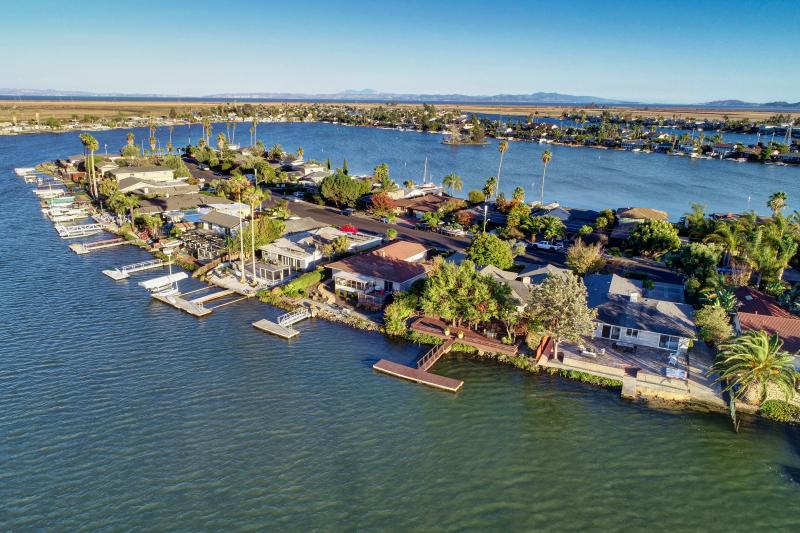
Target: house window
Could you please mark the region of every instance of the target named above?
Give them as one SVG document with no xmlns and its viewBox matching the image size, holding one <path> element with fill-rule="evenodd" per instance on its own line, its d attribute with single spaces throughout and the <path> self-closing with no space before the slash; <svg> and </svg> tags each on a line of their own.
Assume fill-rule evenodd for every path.
<svg viewBox="0 0 800 533">
<path fill-rule="evenodd" d="M 659 347 L 665 349 L 673 350 L 677 350 L 679 345 L 679 339 L 680 338 L 666 335 L 661 335 L 659 342 Z"/>
<path fill-rule="evenodd" d="M 633 339 L 638 338 L 638 330 L 630 328 L 627 328 L 626 331 L 625 335 L 626 337 L 635 338 Z"/>
<path fill-rule="evenodd" d="M 603 325 L 601 332 L 601 337 L 614 340 L 619 340 L 620 336 L 620 328 L 615 326 Z"/>
</svg>

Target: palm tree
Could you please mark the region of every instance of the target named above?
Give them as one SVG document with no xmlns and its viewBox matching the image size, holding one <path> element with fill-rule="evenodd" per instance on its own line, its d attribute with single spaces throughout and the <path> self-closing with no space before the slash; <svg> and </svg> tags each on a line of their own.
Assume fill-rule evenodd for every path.
<svg viewBox="0 0 800 533">
<path fill-rule="evenodd" d="M 257 129 L 258 121 L 256 117 L 253 117 L 252 122 L 252 135 L 253 133 L 252 145 L 255 146 L 257 142 Z"/>
<path fill-rule="evenodd" d="M 88 157 L 85 166 L 89 180 L 90 194 L 97 199 L 98 193 L 96 179 L 96 174 L 94 160 L 94 152 L 99 149 L 99 143 L 95 137 L 88 133 L 80 134 L 81 141 L 88 153 Z"/>
<path fill-rule="evenodd" d="M 732 341 L 720 346 L 720 351 L 715 362 L 712 366 L 712 371 L 716 371 L 719 375 L 716 382 L 727 381 L 726 391 L 731 392 L 734 398 L 745 396 L 747 401 L 758 404 L 766 398 L 768 385 L 773 384 L 783 392 L 787 400 L 793 396 L 797 373 L 794 368 L 794 357 L 782 349 L 783 343 L 776 334 L 771 337 L 764 331 L 750 331 Z"/>
<path fill-rule="evenodd" d="M 127 144 L 128 146 L 132 146 L 134 145 L 135 137 L 133 133 L 134 132 L 128 132 L 127 137 Z"/>
<path fill-rule="evenodd" d="M 461 177 L 454 172 L 452 172 L 443 178 L 443 186 L 451 190 L 450 192 L 461 191 L 463 187 L 463 183 Z"/>
<path fill-rule="evenodd" d="M 241 174 L 237 174 L 230 178 L 227 183 L 227 187 L 229 191 L 237 196 L 237 201 L 241 203 L 243 193 L 250 185 L 249 180 Z M 244 244 L 242 227 L 241 211 L 237 209 L 239 220 L 240 254 L 241 265 L 240 280 L 243 284 L 245 282 L 244 271 Z"/>
<path fill-rule="evenodd" d="M 129 212 L 129 216 L 131 225 L 133 225 L 134 217 L 134 210 L 138 207 L 140 202 L 138 197 L 134 195 L 124 195 L 121 200 L 121 205 Z"/>
<path fill-rule="evenodd" d="M 303 160 L 304 150 L 302 147 L 298 147 L 297 151 L 296 152 L 297 158 Z"/>
<path fill-rule="evenodd" d="M 497 194 L 498 188 L 498 179 L 492 175 L 486 182 L 482 191 L 488 201 L 493 196 Z"/>
<path fill-rule="evenodd" d="M 222 152 L 226 145 L 226 137 L 224 133 L 220 132 L 217 137 L 217 146 L 220 152 Z"/>
<path fill-rule="evenodd" d="M 543 172 L 541 182 L 541 186 L 540 207 L 544 207 L 544 187 L 546 171 L 548 165 L 552 158 L 552 154 L 550 150 L 545 150 L 541 156 L 541 160 L 543 163 Z"/>
<path fill-rule="evenodd" d="M 404 187 L 410 189 L 414 187 L 414 181 L 410 179 L 408 179 L 403 182 Z"/>
<path fill-rule="evenodd" d="M 172 136 L 174 128 L 171 124 L 168 128 L 169 135 L 167 147 L 169 153 L 171 154 L 173 149 Z"/>
<path fill-rule="evenodd" d="M 248 187 L 242 195 L 245 202 L 249 205 L 250 209 L 251 244 L 251 256 L 253 281 L 255 282 L 256 277 L 255 256 L 255 209 L 270 195 L 269 191 L 264 192 L 262 189 L 255 187 Z"/>
<path fill-rule="evenodd" d="M 720 220 L 717 224 L 713 232 L 705 238 L 705 242 L 717 243 L 721 245 L 725 252 L 725 265 L 729 265 L 731 260 L 741 254 L 744 248 L 746 241 L 745 235 L 740 226 L 726 222 Z"/>
<path fill-rule="evenodd" d="M 508 143 L 506 140 L 502 140 L 498 145 L 498 150 L 500 154 L 500 158 L 497 176 L 495 185 L 494 190 L 494 194 L 499 190 L 499 186 L 501 173 L 503 162 L 504 155 L 508 149 Z"/>
<path fill-rule="evenodd" d="M 780 191 L 772 194 L 769 198 L 767 205 L 770 209 L 772 211 L 773 217 L 776 217 L 786 206 L 788 195 L 784 192 Z"/>
<path fill-rule="evenodd" d="M 397 191 L 398 187 L 395 181 L 391 179 L 388 175 L 383 175 L 378 185 L 379 191 L 384 192 L 388 192 Z"/>
</svg>

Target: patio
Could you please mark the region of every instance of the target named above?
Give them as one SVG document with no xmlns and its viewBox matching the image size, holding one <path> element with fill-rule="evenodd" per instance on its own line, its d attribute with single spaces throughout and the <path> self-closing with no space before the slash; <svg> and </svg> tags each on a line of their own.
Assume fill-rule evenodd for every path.
<svg viewBox="0 0 800 533">
<path fill-rule="evenodd" d="M 638 369 L 659 376 L 666 376 L 667 369 L 688 371 L 689 366 L 687 354 L 679 354 L 670 361 L 670 356 L 675 352 L 639 345 L 635 346 L 635 351 L 623 346 L 619 342 L 600 338 L 586 340 L 578 346 L 563 342 L 559 347 L 559 351 L 571 358 L 622 369 Z"/>
</svg>

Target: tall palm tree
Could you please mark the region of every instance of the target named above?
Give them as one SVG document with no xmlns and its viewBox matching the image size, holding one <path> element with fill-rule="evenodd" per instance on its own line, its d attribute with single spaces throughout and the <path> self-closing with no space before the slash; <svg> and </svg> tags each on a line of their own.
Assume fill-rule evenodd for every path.
<svg viewBox="0 0 800 533">
<path fill-rule="evenodd" d="M 496 179 L 496 184 L 494 190 L 495 195 L 499 191 L 499 187 L 504 156 L 504 155 L 508 149 L 508 143 L 506 140 L 502 140 L 498 145 L 498 150 L 500 154 L 500 158 L 497 176 Z"/>
<path fill-rule="evenodd" d="M 298 147 L 296 154 L 298 159 L 303 159 L 304 151 L 304 150 L 302 147 Z"/>
<path fill-rule="evenodd" d="M 729 265 L 731 260 L 739 256 L 743 251 L 746 241 L 746 237 L 743 231 L 739 225 L 734 224 L 722 221 L 719 221 L 715 227 L 714 231 L 705 238 L 705 242 L 717 243 L 722 246 L 725 253 L 725 264 Z"/>
<path fill-rule="evenodd" d="M 242 194 L 250 185 L 249 180 L 241 174 L 237 174 L 230 178 L 227 183 L 227 187 L 229 191 L 237 196 L 237 201 L 241 203 L 242 201 Z M 242 228 L 241 210 L 237 209 L 239 221 L 240 255 L 241 265 L 240 280 L 243 284 L 245 282 L 244 271 L 244 240 Z"/>
<path fill-rule="evenodd" d="M 132 146 L 134 145 L 135 137 L 133 132 L 128 132 L 127 137 L 127 144 L 128 146 Z"/>
<path fill-rule="evenodd" d="M 99 149 L 99 143 L 95 137 L 88 133 L 80 134 L 81 141 L 88 155 L 85 165 L 89 182 L 90 194 L 97 199 L 98 193 L 96 179 L 95 163 L 94 158 L 94 152 Z"/>
<path fill-rule="evenodd" d="M 217 137 L 217 146 L 220 152 L 222 152 L 225 147 L 227 143 L 226 141 L 226 137 L 224 133 L 220 132 Z"/>
<path fill-rule="evenodd" d="M 545 150 L 541 156 L 541 160 L 543 163 L 543 172 L 541 182 L 541 186 L 540 207 L 544 207 L 544 189 L 546 170 L 548 165 L 552 158 L 552 154 L 550 150 Z"/>
<path fill-rule="evenodd" d="M 255 209 L 270 195 L 269 191 L 264 191 L 257 187 L 248 187 L 242 195 L 245 202 L 249 205 L 250 209 L 251 245 L 251 256 L 253 281 L 255 282 L 256 275 L 255 258 L 255 226 L 256 222 L 255 215 Z"/>
<path fill-rule="evenodd" d="M 133 227 L 134 220 L 134 210 L 138 207 L 140 202 L 138 197 L 134 195 L 125 195 L 121 200 L 121 204 L 129 213 L 130 222 Z"/>
<path fill-rule="evenodd" d="M 168 128 L 169 135 L 167 147 L 169 153 L 171 154 L 173 149 L 172 136 L 174 128 L 175 127 L 171 124 Z"/>
<path fill-rule="evenodd" d="M 443 186 L 451 190 L 450 192 L 461 191 L 463 187 L 463 183 L 461 177 L 454 172 L 452 172 L 443 178 Z"/>
<path fill-rule="evenodd" d="M 780 191 L 772 194 L 769 198 L 767 205 L 770 209 L 772 211 L 773 217 L 778 217 L 777 216 L 786 206 L 788 195 L 784 192 Z"/>
<path fill-rule="evenodd" d="M 253 117 L 252 121 L 252 125 L 253 139 L 251 145 L 255 146 L 258 140 L 257 137 L 257 131 L 258 121 L 256 117 Z"/>
<path fill-rule="evenodd" d="M 727 381 L 726 391 L 730 391 L 734 398 L 745 396 L 750 403 L 758 404 L 766 398 L 768 385 L 773 384 L 784 393 L 787 400 L 793 396 L 797 373 L 794 368 L 794 357 L 782 349 L 784 343 L 775 335 L 771 337 L 764 331 L 752 331 L 720 346 L 720 351 L 711 369 L 719 374 L 717 381 Z"/>
</svg>

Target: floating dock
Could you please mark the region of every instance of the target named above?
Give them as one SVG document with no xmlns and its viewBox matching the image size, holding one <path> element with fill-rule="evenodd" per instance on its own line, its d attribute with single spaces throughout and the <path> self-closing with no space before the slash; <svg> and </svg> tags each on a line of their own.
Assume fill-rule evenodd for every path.
<svg viewBox="0 0 800 533">
<path fill-rule="evenodd" d="M 165 295 L 157 293 L 152 293 L 151 296 L 157 300 L 172 306 L 194 316 L 199 318 L 210 314 L 212 310 L 196 304 L 189 300 L 184 299 L 179 295 Z"/>
<path fill-rule="evenodd" d="M 295 330 L 292 326 L 296 323 L 312 316 L 311 310 L 305 307 L 293 311 L 282 315 L 278 317 L 276 322 L 264 319 L 255 322 L 251 325 L 260 330 L 281 337 L 285 339 L 289 339 L 299 335 L 299 331 Z"/>
<path fill-rule="evenodd" d="M 127 241 L 122 238 L 116 238 L 107 240 L 88 243 L 69 244 L 69 248 L 79 255 L 87 254 L 93 251 L 118 246 L 126 243 Z"/>
<path fill-rule="evenodd" d="M 463 385 L 463 381 L 430 373 L 426 371 L 396 363 L 385 359 L 382 359 L 373 365 L 373 369 L 386 374 L 450 392 L 458 392 Z"/>
<path fill-rule="evenodd" d="M 66 226 L 56 222 L 55 228 L 61 238 L 65 239 L 90 236 L 98 233 L 103 230 L 103 226 L 100 224 L 89 224 L 70 226 Z"/>
<path fill-rule="evenodd" d="M 108 269 L 101 271 L 106 275 L 117 281 L 128 278 L 132 274 L 153 269 L 162 267 L 164 264 L 163 260 L 157 259 L 147 261 L 126 265 L 118 268 Z"/>
</svg>

